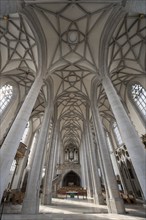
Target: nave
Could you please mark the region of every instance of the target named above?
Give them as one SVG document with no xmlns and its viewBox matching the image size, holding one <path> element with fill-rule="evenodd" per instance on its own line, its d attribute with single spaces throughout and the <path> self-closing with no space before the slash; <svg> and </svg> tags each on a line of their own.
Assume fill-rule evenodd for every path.
<svg viewBox="0 0 146 220">
<path fill-rule="evenodd" d="M 116 219 L 137 218 L 130 215 L 125 215 L 127 207 L 124 202 L 128 201 L 128 206 L 133 207 L 131 201 L 141 200 L 145 208 L 146 201 L 146 76 L 146 0 L 4 0 L 0 0 L 0 125 L 0 200 L 2 208 L 5 200 L 4 209 L 9 215 L 2 215 L 3 219 L 56 219 L 86 218 L 89 220 L 97 214 L 96 219 Z M 75 206 L 76 198 L 72 200 L 58 200 L 57 193 L 63 194 L 65 199 L 71 193 L 75 193 L 76 197 L 82 195 L 91 200 L 97 207 L 96 213 L 87 206 L 81 206 L 81 200 Z M 107 206 L 106 210 L 109 214 L 104 213 L 98 214 L 100 204 L 102 208 L 106 201 Z M 137 215 L 141 209 L 135 202 L 133 212 Z M 45 207 L 44 214 L 40 214 L 41 207 Z M 77 192 L 71 187 L 80 187 Z M 51 214 L 54 207 L 58 212 Z M 18 212 L 16 216 L 12 214 L 14 210 Z M 67 213 L 63 213 L 66 208 Z"/>
<path fill-rule="evenodd" d="M 49 206 L 45 205 L 41 205 L 40 208 L 40 213 L 35 215 L 25 215 L 20 214 L 21 210 L 21 205 L 12 205 L 7 204 L 4 208 L 3 213 L 1 220 L 13 220 L 11 219 L 20 220 L 87 220 L 116 220 L 114 219 L 121 220 L 144 220 L 146 216 L 145 208 L 144 208 L 142 204 L 138 200 L 137 204 L 126 204 L 126 214 L 119 215 L 115 214 L 108 213 L 108 210 L 106 205 L 98 205 L 93 203 L 93 199 L 83 200 L 82 198 L 78 199 L 75 198 L 71 199 L 72 198 L 62 199 L 54 198 L 51 205 Z"/>
</svg>

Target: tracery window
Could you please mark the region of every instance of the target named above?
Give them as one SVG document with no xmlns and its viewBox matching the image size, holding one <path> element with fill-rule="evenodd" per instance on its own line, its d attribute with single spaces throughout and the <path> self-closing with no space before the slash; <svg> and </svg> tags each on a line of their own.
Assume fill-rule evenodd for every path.
<svg viewBox="0 0 146 220">
<path fill-rule="evenodd" d="M 112 144 L 110 139 L 109 134 L 110 133 L 106 132 L 106 136 L 107 144 L 109 148 L 109 151 L 112 152 L 113 152 Z"/>
<path fill-rule="evenodd" d="M 116 122 L 114 122 L 113 125 L 113 129 L 116 140 L 116 141 L 119 147 L 120 146 L 123 144 L 123 143 L 121 135 L 118 127 Z"/>
<path fill-rule="evenodd" d="M 13 86 L 7 83 L 8 84 L 3 85 L 0 89 L 0 114 L 2 114 L 10 102 L 12 98 L 13 94 Z"/>
<path fill-rule="evenodd" d="M 25 130 L 22 137 L 21 142 L 25 142 L 26 139 L 29 131 L 30 125 L 29 121 L 26 126 Z"/>
<path fill-rule="evenodd" d="M 15 172 L 14 171 L 16 167 L 16 160 L 14 159 L 10 169 L 11 172 Z"/>
<path fill-rule="evenodd" d="M 134 102 L 138 108 L 139 110 L 146 119 L 146 91 L 140 84 L 136 83 L 135 83 L 133 84 L 132 84 L 131 88 L 131 92 L 132 98 Z"/>
</svg>

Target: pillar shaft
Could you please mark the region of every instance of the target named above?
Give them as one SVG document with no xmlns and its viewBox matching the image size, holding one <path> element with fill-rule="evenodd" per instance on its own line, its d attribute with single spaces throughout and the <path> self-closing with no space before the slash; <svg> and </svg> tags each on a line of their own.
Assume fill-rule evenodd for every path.
<svg viewBox="0 0 146 220">
<path fill-rule="evenodd" d="M 28 158 L 26 158 L 26 160 L 24 164 L 24 166 L 25 168 L 23 173 L 22 176 L 21 182 L 19 188 L 22 188 L 24 184 L 24 181 L 27 181 L 28 174 L 32 165 L 33 160 L 35 151 L 35 147 L 38 140 L 38 136 L 39 132 L 38 131 L 33 135 L 30 146 L 29 148 L 30 148 L 27 153 L 28 154 Z M 35 135 L 35 139 L 34 137 Z"/>
<path fill-rule="evenodd" d="M 33 139 L 33 138 L 32 134 L 31 137 L 27 140 L 24 142 L 26 144 L 27 148 L 27 149 L 24 156 L 23 161 L 22 168 L 21 166 L 20 174 L 17 187 L 18 188 L 20 189 L 21 188 L 22 180 L 25 170 L 25 169 L 27 165 L 29 155 L 30 151 L 31 144 Z"/>
<path fill-rule="evenodd" d="M 52 140 L 50 148 L 50 153 L 48 159 L 47 167 L 46 168 L 44 184 L 43 195 L 44 199 L 43 197 L 43 203 L 44 205 L 48 205 L 51 204 L 52 196 L 52 188 L 53 172 L 54 160 L 55 154 L 54 156 L 55 152 L 55 145 L 56 143 L 58 123 L 56 121 L 55 126 L 53 130 L 53 133 Z"/>
<path fill-rule="evenodd" d="M 85 160 L 83 153 L 83 143 L 81 144 L 80 153 L 80 158 L 81 170 L 82 182 L 82 186 L 85 188 L 87 188 L 86 178 L 85 173 L 86 175 L 85 166 L 84 160 Z"/>
<path fill-rule="evenodd" d="M 31 149 L 27 148 L 25 155 L 24 155 L 22 167 L 21 169 L 19 178 L 17 188 L 20 189 L 21 187 L 23 175 L 24 175 L 24 171 L 26 167 L 28 159 L 28 157 L 30 150 Z"/>
<path fill-rule="evenodd" d="M 56 170 L 57 160 L 57 156 L 59 148 L 58 137 L 58 133 L 57 131 L 57 135 L 55 139 L 54 147 L 54 151 L 53 164 L 52 176 L 52 180 L 53 180 L 56 174 Z"/>
<path fill-rule="evenodd" d="M 87 147 L 90 159 L 91 172 L 92 176 L 93 188 L 93 192 L 94 202 L 98 204 L 104 204 L 104 200 L 102 195 L 101 184 L 98 173 L 98 167 L 96 165 L 96 161 L 94 148 L 93 144 L 91 131 L 89 125 L 89 120 L 87 125 L 87 122 L 85 126 L 86 127 L 86 131 Z"/>
<path fill-rule="evenodd" d="M 17 151 L 19 144 L 24 132 L 25 128 L 30 116 L 35 103 L 43 83 L 42 77 L 39 75 L 35 80 L 27 96 L 26 97 L 24 102 L 19 112 L 16 117 L 10 130 L 7 135 L 0 151 L 0 175 L 2 176 L 1 180 L 0 195 L 0 200 L 1 200 L 3 193 L 3 192 L 7 186 L 7 181 L 9 173 L 12 163 Z"/>
<path fill-rule="evenodd" d="M 39 196 L 41 180 L 41 176 L 43 165 L 43 158 L 45 150 L 48 132 L 50 121 L 51 116 L 52 112 L 51 106 L 48 104 L 45 110 L 45 111 L 41 128 L 39 135 L 38 141 L 36 146 L 36 150 L 35 152 L 33 161 L 31 169 L 29 173 L 27 184 L 27 186 L 24 200 L 22 208 L 22 213 L 25 214 L 34 214 L 39 212 Z"/>
<path fill-rule="evenodd" d="M 87 155 L 88 154 L 86 145 L 85 136 L 84 134 L 83 143 L 83 153 L 85 168 L 85 179 L 87 191 L 87 197 L 91 198 L 93 193 L 92 194 L 93 189 L 91 179 L 91 175 L 90 168 L 89 159 Z"/>
<path fill-rule="evenodd" d="M 102 161 L 104 168 L 104 172 L 105 174 L 108 191 L 107 193 L 106 191 L 107 197 L 109 192 L 109 198 L 107 198 L 109 212 L 114 213 L 124 213 L 125 211 L 122 199 L 121 198 L 119 193 L 117 184 L 114 172 L 112 165 L 111 159 L 109 153 L 108 147 L 105 138 L 105 134 L 101 120 L 97 107 L 96 109 L 94 106 L 95 103 L 92 103 L 92 110 L 93 120 L 95 127 L 95 131 L 96 135 L 98 138 L 101 156 L 102 157 Z"/>
<path fill-rule="evenodd" d="M 125 144 L 128 150 L 131 159 L 140 184 L 145 198 L 146 200 L 146 171 L 145 166 L 146 156 L 146 152 L 142 143 L 142 142 L 139 137 L 137 132 L 134 127 L 123 106 L 117 93 L 109 77 L 105 76 L 103 79 L 102 83 L 104 88 L 110 104 L 115 117 L 121 134 L 123 141 Z"/>
</svg>

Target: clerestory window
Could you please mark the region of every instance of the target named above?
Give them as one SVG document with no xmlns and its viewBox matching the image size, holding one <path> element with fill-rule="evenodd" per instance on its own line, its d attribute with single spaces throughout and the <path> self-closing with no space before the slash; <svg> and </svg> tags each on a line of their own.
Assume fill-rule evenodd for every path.
<svg viewBox="0 0 146 220">
<path fill-rule="evenodd" d="M 112 144 L 110 139 L 109 134 L 110 133 L 106 132 L 106 136 L 107 144 L 109 148 L 110 153 L 114 152 L 113 151 L 113 149 Z"/>
<path fill-rule="evenodd" d="M 29 132 L 30 124 L 29 122 L 28 122 L 25 129 L 22 137 L 21 142 L 24 143 L 27 138 Z"/>
<path fill-rule="evenodd" d="M 131 85 L 131 94 L 132 100 L 137 107 L 143 117 L 146 118 L 146 91 L 140 84 L 136 83 L 135 83 Z"/>
<path fill-rule="evenodd" d="M 119 146 L 121 146 L 123 143 L 121 135 L 118 127 L 116 122 L 114 122 L 113 125 L 113 129 L 115 138 L 118 145 Z"/>
<path fill-rule="evenodd" d="M 12 98 L 13 94 L 13 86 L 9 84 L 7 84 L 3 85 L 0 89 L 0 114 L 2 114 L 5 110 L 9 104 Z"/>
<path fill-rule="evenodd" d="M 14 159 L 10 169 L 11 172 L 15 172 L 14 171 L 16 167 L 16 160 Z"/>
</svg>

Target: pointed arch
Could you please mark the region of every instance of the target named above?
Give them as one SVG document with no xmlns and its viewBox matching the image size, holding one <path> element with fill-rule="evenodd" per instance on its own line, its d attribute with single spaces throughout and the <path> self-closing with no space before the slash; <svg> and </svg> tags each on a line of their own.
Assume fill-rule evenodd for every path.
<svg viewBox="0 0 146 220">
<path fill-rule="evenodd" d="M 64 186 L 80 186 L 81 184 L 81 180 L 78 174 L 75 172 L 71 170 L 72 171 L 70 171 L 64 176 L 62 184 Z"/>
<path fill-rule="evenodd" d="M 146 89 L 138 82 L 133 82 L 129 84 L 128 89 L 128 95 L 130 100 L 132 104 L 135 108 L 138 114 L 144 123 L 145 125 L 146 121 Z"/>
</svg>

